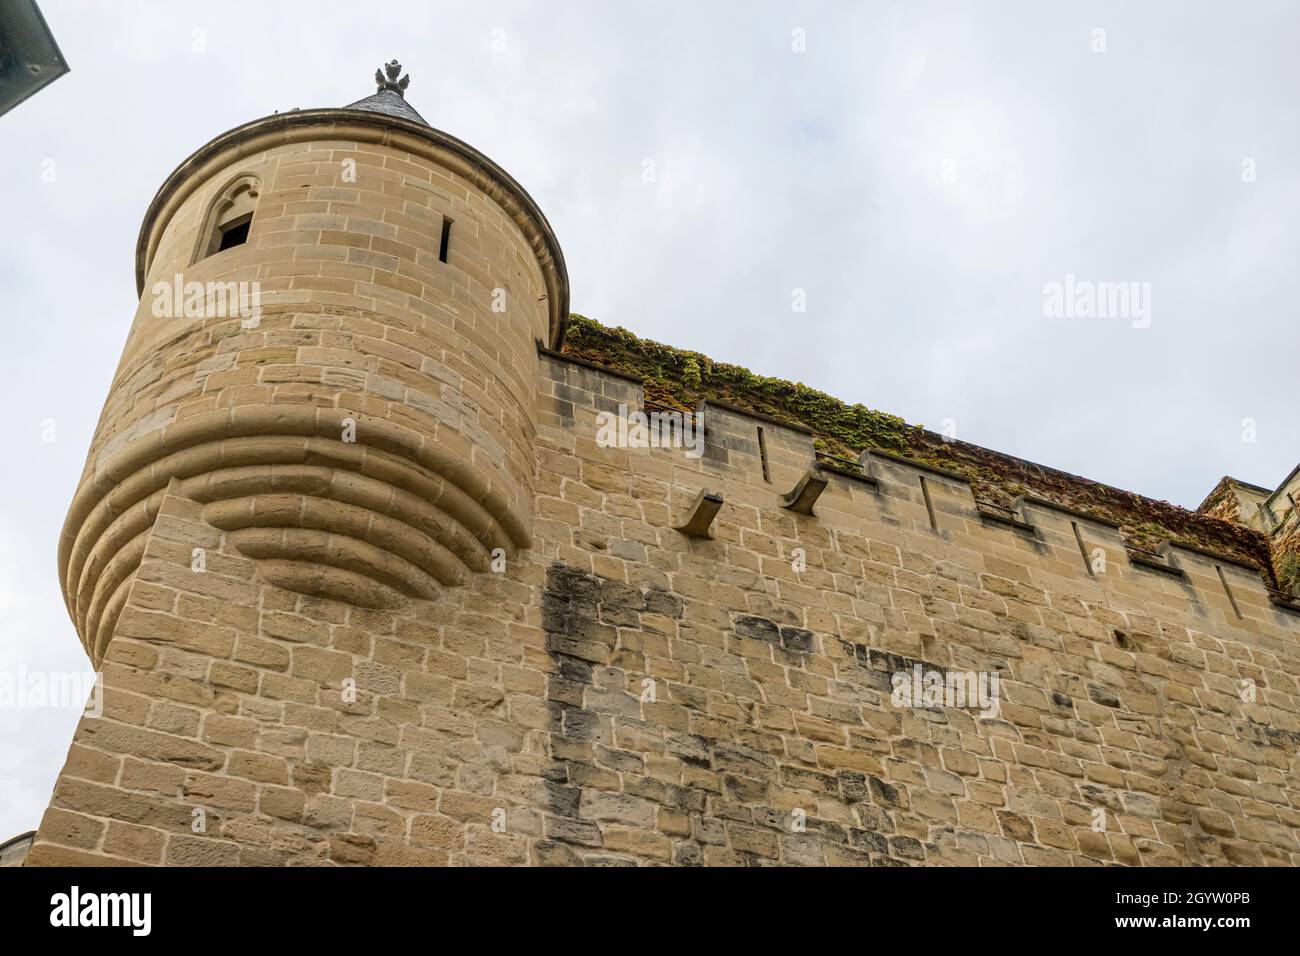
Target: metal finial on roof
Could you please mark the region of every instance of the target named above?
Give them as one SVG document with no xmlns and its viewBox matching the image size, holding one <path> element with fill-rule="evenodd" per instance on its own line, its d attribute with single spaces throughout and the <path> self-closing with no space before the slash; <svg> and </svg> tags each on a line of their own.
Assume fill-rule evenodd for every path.
<svg viewBox="0 0 1300 956">
<path fill-rule="evenodd" d="M 378 86 L 377 92 L 389 90 L 404 98 L 404 92 L 410 81 L 409 75 L 403 76 L 397 80 L 402 71 L 401 65 L 395 58 L 383 66 L 383 70 L 376 70 L 375 79 Z"/>
</svg>

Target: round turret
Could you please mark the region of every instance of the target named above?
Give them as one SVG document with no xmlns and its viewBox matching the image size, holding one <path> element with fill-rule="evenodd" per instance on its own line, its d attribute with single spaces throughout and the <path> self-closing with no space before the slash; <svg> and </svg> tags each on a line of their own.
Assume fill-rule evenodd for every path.
<svg viewBox="0 0 1300 956">
<path fill-rule="evenodd" d="M 569 311 L 567 276 L 558 243 L 537 205 L 510 176 L 474 148 L 428 125 L 405 100 L 406 80 L 395 61 L 376 74 L 377 93 L 345 108 L 285 112 L 243 125 L 214 139 L 182 163 L 162 185 L 141 226 L 136 268 L 141 300 L 64 529 L 59 561 L 65 598 L 87 652 L 99 664 L 167 488 L 203 504 L 203 516 L 278 587 L 374 608 L 429 598 L 487 568 L 496 548 L 508 553 L 530 545 L 537 343 L 559 346 Z"/>
</svg>

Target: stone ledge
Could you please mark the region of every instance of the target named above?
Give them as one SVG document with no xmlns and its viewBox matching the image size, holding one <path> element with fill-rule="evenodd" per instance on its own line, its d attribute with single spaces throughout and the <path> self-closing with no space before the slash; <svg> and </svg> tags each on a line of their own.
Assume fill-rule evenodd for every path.
<svg viewBox="0 0 1300 956">
<path fill-rule="evenodd" d="M 1117 530 L 1121 527 L 1120 523 L 1115 521 L 1078 510 L 1051 500 L 1032 495 L 1026 494 L 1017 497 L 1012 504 L 1012 508 L 1018 510 L 1024 505 L 1052 510 L 1077 519 L 1096 523 Z"/>
<path fill-rule="evenodd" d="M 950 471 L 934 465 L 881 450 L 873 448 L 865 450 L 863 455 L 879 458 L 901 466 L 909 467 L 957 482 L 969 485 L 973 484 L 970 479 L 958 473 Z"/>
<path fill-rule="evenodd" d="M 779 419 L 768 415 L 712 398 L 707 398 L 700 404 L 704 407 L 715 407 L 734 414 L 747 417 L 803 434 L 811 436 L 815 434 L 814 430 L 803 425 Z"/>
<path fill-rule="evenodd" d="M 552 359 L 577 365 L 643 386 L 643 378 L 608 366 L 604 366 L 589 360 L 570 355 L 546 346 L 538 339 L 536 343 L 538 354 Z"/>
<path fill-rule="evenodd" d="M 1232 556 L 1227 555 L 1169 539 L 1158 544 L 1159 553 L 1165 554 L 1174 549 L 1185 551 L 1216 562 L 1231 565 L 1256 575 L 1261 574 L 1261 569 L 1257 566 Z"/>
<path fill-rule="evenodd" d="M 981 508 L 977 505 L 977 512 L 982 522 L 1000 524 L 1011 528 L 1017 531 L 1036 537 L 1038 536 L 1038 528 L 1033 524 L 1011 515 L 1004 515 Z"/>
<path fill-rule="evenodd" d="M 867 485 L 874 490 L 878 490 L 880 482 L 876 477 L 860 471 L 853 471 L 847 468 L 829 462 L 824 458 L 818 457 L 817 462 L 823 472 L 831 474 Z"/>
<path fill-rule="evenodd" d="M 1270 603 L 1274 606 L 1295 614 L 1300 615 L 1300 599 L 1293 598 L 1285 595 L 1280 594 L 1273 589 L 1269 589 L 1268 594 Z"/>
<path fill-rule="evenodd" d="M 1150 558 L 1126 548 L 1126 551 L 1129 561 L 1132 566 L 1159 573 L 1181 580 L 1186 580 L 1187 576 L 1186 571 L 1161 562 L 1154 558 Z"/>
</svg>

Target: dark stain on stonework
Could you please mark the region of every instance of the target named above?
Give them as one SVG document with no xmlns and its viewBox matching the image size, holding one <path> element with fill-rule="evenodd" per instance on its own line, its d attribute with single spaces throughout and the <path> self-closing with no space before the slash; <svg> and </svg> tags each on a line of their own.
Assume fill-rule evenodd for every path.
<svg viewBox="0 0 1300 956">
<path fill-rule="evenodd" d="M 627 778 L 623 795 L 600 787 L 616 773 L 638 774 L 645 769 L 642 755 L 617 749 L 613 735 L 614 717 L 639 712 L 631 687 L 625 692 L 597 685 L 596 671 L 619 665 L 618 629 L 640 630 L 642 613 L 681 618 L 685 606 L 679 596 L 663 591 L 646 591 L 556 563 L 548 569 L 542 597 L 542 627 L 546 634 L 546 648 L 554 666 L 547 679 L 546 696 L 551 764 L 544 773 L 547 809 L 554 815 L 547 820 L 545 838 L 536 845 L 538 863 L 618 863 L 622 859 L 602 854 L 603 840 L 597 823 L 583 819 L 583 798 L 608 801 L 608 813 L 637 813 L 643 800 L 686 812 L 703 810 L 704 796 L 645 777 Z M 679 756 L 685 761 L 708 767 L 707 748 L 702 741 L 682 736 Z M 703 861 L 699 848 L 690 849 L 678 842 L 673 855 L 683 866 Z M 590 706 L 592 698 L 603 701 L 600 706 Z"/>
<path fill-rule="evenodd" d="M 1087 687 L 1089 697 L 1093 702 L 1106 707 L 1117 708 L 1120 706 L 1120 701 L 1113 691 L 1108 688 L 1101 685 L 1093 684 L 1089 684 Z"/>
<path fill-rule="evenodd" d="M 1250 719 L 1249 724 L 1253 731 L 1249 736 L 1258 741 L 1266 740 L 1269 745 L 1278 745 L 1293 748 L 1300 747 L 1300 733 L 1290 731 L 1270 725 L 1262 725 Z M 1239 728 L 1244 730 L 1240 723 Z"/>
<path fill-rule="evenodd" d="M 636 697 L 641 688 L 610 677 L 643 673 L 644 660 L 637 648 L 637 632 L 658 633 L 663 621 L 644 620 L 647 615 L 679 621 L 685 612 L 682 597 L 667 591 L 637 588 L 557 563 L 548 568 L 542 599 L 542 625 L 553 666 L 546 685 L 550 762 L 544 773 L 547 815 L 544 837 L 534 848 L 537 863 L 604 865 L 626 863 L 626 855 L 606 849 L 597 820 L 652 832 L 666 811 L 690 821 L 672 839 L 670 862 L 679 865 L 702 865 L 707 847 L 727 847 L 730 822 L 775 835 L 781 842 L 798 838 L 836 849 L 837 860 L 903 866 L 926 858 L 926 847 L 915 839 L 895 835 L 891 813 L 908 809 L 908 795 L 878 778 L 847 769 L 833 773 L 778 761 L 745 727 L 725 739 L 696 735 L 682 727 L 662 727 Z M 722 800 L 709 806 L 705 789 L 673 785 L 646 774 L 643 755 L 622 749 L 613 734 L 616 721 L 634 736 L 642 730 L 662 739 L 664 753 L 685 767 L 718 773 Z M 774 661 L 797 669 L 822 647 L 815 631 L 753 615 L 737 615 L 731 623 L 735 637 L 771 645 Z M 797 835 L 791 828 L 790 814 L 769 805 L 773 786 L 843 798 L 861 818 L 855 827 L 809 816 Z M 919 664 L 926 670 L 943 671 L 934 664 L 857 646 L 852 653 L 886 693 L 891 675 Z M 673 684 L 671 705 L 706 714 L 709 696 L 705 690 Z M 761 852 L 734 845 L 732 859 L 746 866 L 772 863 L 770 841 Z M 667 703 L 662 683 L 657 698 Z"/>
<path fill-rule="evenodd" d="M 893 807 L 903 807 L 899 789 L 872 775 L 869 779 L 871 792 L 876 802 Z"/>
<path fill-rule="evenodd" d="M 764 641 L 775 644 L 779 641 L 779 627 L 773 622 L 763 618 L 751 616 L 739 616 L 733 622 L 733 630 L 740 637 Z"/>
<path fill-rule="evenodd" d="M 790 653 L 811 653 L 815 651 L 815 636 L 812 631 L 788 625 L 781 625 L 769 619 L 747 615 L 735 617 L 732 630 L 740 637 L 764 641 Z"/>
<path fill-rule="evenodd" d="M 841 644 L 852 653 L 861 670 L 858 675 L 865 686 L 890 695 L 893 690 L 893 676 L 900 673 L 906 675 L 909 680 L 918 666 L 924 674 L 937 673 L 942 681 L 947 682 L 947 667 L 922 659 L 908 657 L 841 640 Z M 944 708 L 937 705 L 930 708 L 919 708 L 936 715 L 944 715 Z M 1005 671 L 1005 665 L 996 661 L 993 669 Z"/>
</svg>

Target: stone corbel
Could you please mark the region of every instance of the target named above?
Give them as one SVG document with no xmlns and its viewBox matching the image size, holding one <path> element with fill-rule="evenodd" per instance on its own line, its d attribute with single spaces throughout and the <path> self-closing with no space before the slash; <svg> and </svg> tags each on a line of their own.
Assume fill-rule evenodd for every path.
<svg viewBox="0 0 1300 956">
<path fill-rule="evenodd" d="M 687 508 L 683 522 L 674 526 L 674 529 L 690 537 L 711 539 L 710 526 L 724 502 L 723 496 L 702 489 L 696 496 L 691 505 Z"/>
<path fill-rule="evenodd" d="M 820 467 L 815 463 L 800 479 L 792 491 L 782 497 L 782 507 L 797 513 L 812 516 L 814 506 L 822 493 L 826 489 L 828 482 Z"/>
</svg>

